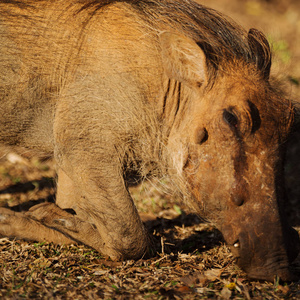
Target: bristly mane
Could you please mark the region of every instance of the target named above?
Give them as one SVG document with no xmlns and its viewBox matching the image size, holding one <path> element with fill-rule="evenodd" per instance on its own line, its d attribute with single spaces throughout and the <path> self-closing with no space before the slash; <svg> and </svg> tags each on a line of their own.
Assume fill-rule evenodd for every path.
<svg viewBox="0 0 300 300">
<path fill-rule="evenodd" d="M 159 23 L 166 22 L 176 27 L 180 27 L 183 32 L 194 39 L 203 50 L 207 58 L 207 63 L 212 68 L 209 68 L 212 73 L 216 73 L 221 62 L 225 60 L 227 61 L 240 59 L 245 61 L 255 63 L 258 59 L 259 53 L 254 53 L 249 46 L 247 36 L 247 32 L 233 21 L 222 14 L 214 10 L 189 0 L 164 0 L 160 1 L 152 0 L 78 0 L 83 5 L 81 10 L 88 10 L 92 16 L 99 10 L 108 5 L 120 2 L 126 3 L 136 10 L 143 16 L 145 20 L 155 25 L 154 26 L 159 27 Z"/>
<path fill-rule="evenodd" d="M 209 75 L 214 78 L 223 62 L 226 64 L 231 61 L 241 60 L 247 63 L 253 63 L 259 68 L 264 68 L 268 70 L 270 66 L 263 66 L 271 62 L 268 60 L 264 61 L 264 57 L 271 57 L 270 49 L 260 39 L 255 36 L 249 41 L 247 32 L 241 27 L 229 18 L 211 8 L 199 4 L 191 0 L 87 0 L 74 0 L 70 5 L 76 5 L 80 7 L 78 13 L 85 12 L 87 15 L 87 22 L 95 16 L 101 10 L 110 5 L 118 3 L 124 3 L 136 11 L 140 17 L 152 27 L 157 29 L 166 28 L 166 24 L 171 28 L 175 28 L 195 40 L 205 53 L 207 60 Z M 19 1 L 21 0 L 0 0 L 0 3 L 6 3 L 26 9 L 34 8 L 37 1 L 33 0 Z M 40 0 L 39 3 L 43 2 L 45 3 L 52 2 L 51 5 L 55 5 L 55 0 Z M 254 38 L 256 41 L 253 47 Z"/>
</svg>

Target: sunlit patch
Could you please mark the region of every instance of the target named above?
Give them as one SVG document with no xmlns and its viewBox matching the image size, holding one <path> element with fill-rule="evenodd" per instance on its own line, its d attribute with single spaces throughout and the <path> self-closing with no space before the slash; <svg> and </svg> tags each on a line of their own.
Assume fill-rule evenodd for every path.
<svg viewBox="0 0 300 300">
<path fill-rule="evenodd" d="M 233 247 L 234 246 L 236 248 L 240 248 L 240 244 L 241 243 L 238 242 L 234 243 Z"/>
</svg>

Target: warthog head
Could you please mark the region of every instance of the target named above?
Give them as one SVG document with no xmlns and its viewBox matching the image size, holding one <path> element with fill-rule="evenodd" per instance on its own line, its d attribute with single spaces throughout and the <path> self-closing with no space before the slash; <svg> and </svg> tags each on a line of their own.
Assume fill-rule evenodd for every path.
<svg viewBox="0 0 300 300">
<path fill-rule="evenodd" d="M 206 55 L 197 44 L 187 38 L 166 33 L 162 34 L 163 58 L 169 77 L 181 82 L 181 112 L 181 121 L 174 124 L 170 132 L 168 146 L 173 168 L 180 172 L 182 180 L 188 187 L 193 207 L 203 216 L 216 224 L 236 257 L 239 265 L 252 278 L 271 280 L 277 275 L 284 280 L 292 280 L 296 278 L 289 269 L 290 263 L 297 257 L 299 250 L 299 238 L 297 232 L 288 225 L 284 215 L 284 197 L 283 166 L 284 146 L 293 118 L 293 107 L 289 101 L 279 95 L 269 81 L 271 61 L 269 45 L 263 35 L 258 31 L 250 30 L 248 37 L 249 47 L 256 58 L 246 62 L 242 60 L 222 61 L 212 84 Z"/>
</svg>

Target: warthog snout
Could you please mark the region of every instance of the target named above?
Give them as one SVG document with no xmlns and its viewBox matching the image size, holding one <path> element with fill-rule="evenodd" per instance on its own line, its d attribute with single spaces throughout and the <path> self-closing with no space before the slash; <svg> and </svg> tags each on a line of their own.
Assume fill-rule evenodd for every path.
<svg viewBox="0 0 300 300">
<path fill-rule="evenodd" d="M 299 279 L 299 276 L 291 271 L 290 265 L 296 258 L 299 252 L 299 246 L 300 246 L 298 233 L 293 228 L 289 228 L 285 232 L 285 236 L 282 235 L 280 231 L 278 235 L 268 236 L 259 236 L 258 232 L 254 231 L 244 231 L 239 234 L 236 241 L 230 247 L 234 255 L 237 259 L 237 263 L 242 269 L 246 271 L 249 277 L 255 279 L 268 280 L 272 281 L 276 275 L 283 281 L 291 281 Z M 276 233 L 276 228 L 273 229 Z"/>
<path fill-rule="evenodd" d="M 245 194 L 246 190 L 242 191 L 236 187 L 232 189 L 231 201 L 238 207 L 243 210 L 243 213 L 238 222 L 241 225 L 234 229 L 231 226 L 231 230 L 224 228 L 223 233 L 224 237 L 228 237 L 230 247 L 234 255 L 237 259 L 237 263 L 242 269 L 246 271 L 249 277 L 254 279 L 273 280 L 275 275 L 286 281 L 290 281 L 295 280 L 299 277 L 290 270 L 290 264 L 295 260 L 299 253 L 300 247 L 300 242 L 298 232 L 284 222 L 285 218 L 277 212 L 271 210 L 266 207 L 261 206 L 262 211 L 254 211 L 249 202 Z M 264 202 L 277 202 L 271 199 L 266 199 Z M 253 216 L 248 224 L 249 216 Z M 274 203 L 275 208 L 277 203 Z M 235 225 L 237 220 L 234 220 Z M 253 206 L 255 207 L 255 201 Z"/>
</svg>

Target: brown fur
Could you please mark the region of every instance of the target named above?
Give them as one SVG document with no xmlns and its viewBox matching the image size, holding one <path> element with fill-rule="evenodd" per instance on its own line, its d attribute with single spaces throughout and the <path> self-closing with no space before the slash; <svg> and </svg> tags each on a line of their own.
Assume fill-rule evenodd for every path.
<svg viewBox="0 0 300 300">
<path fill-rule="evenodd" d="M 252 29 L 248 33 L 219 13 L 188 0 L 136 1 L 25 0 L 21 1 L 0 1 L 0 99 L 0 140 L 5 144 L 22 146 L 42 151 L 55 157 L 58 168 L 58 187 L 56 205 L 49 203 L 36 206 L 23 215 L 1 208 L 0 235 L 65 243 L 82 242 L 116 259 L 137 258 L 145 253 L 148 243 L 148 238 L 127 188 L 126 177 L 133 172 L 139 172 L 142 177 L 152 174 L 168 175 L 190 206 L 216 224 L 230 246 L 240 244 L 237 255 L 241 265 L 252 277 L 270 279 L 276 274 L 287 280 L 294 278 L 287 268 L 298 252 L 292 250 L 287 236 L 298 242 L 298 238 L 286 224 L 280 206 L 284 195 L 279 182 L 281 167 L 281 145 L 287 137 L 293 113 L 290 103 L 275 92 L 268 80 L 271 66 L 271 51 L 265 38 L 259 31 Z M 268 250 L 263 247 L 266 242 L 271 245 Z M 264 265 L 267 258 L 272 262 L 268 265 Z"/>
</svg>

